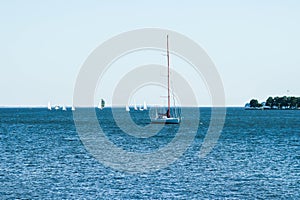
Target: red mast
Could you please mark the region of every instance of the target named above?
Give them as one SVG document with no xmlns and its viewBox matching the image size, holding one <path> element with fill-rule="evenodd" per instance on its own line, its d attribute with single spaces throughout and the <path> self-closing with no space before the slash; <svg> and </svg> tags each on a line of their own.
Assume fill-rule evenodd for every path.
<svg viewBox="0 0 300 200">
<path fill-rule="evenodd" d="M 167 117 L 170 118 L 170 61 L 169 50 L 168 35 L 167 36 L 167 54 L 168 70 L 168 104 Z"/>
</svg>

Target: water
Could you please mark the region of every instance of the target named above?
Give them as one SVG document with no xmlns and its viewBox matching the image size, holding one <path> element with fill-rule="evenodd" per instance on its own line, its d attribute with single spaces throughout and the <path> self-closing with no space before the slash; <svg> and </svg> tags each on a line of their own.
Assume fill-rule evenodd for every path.
<svg viewBox="0 0 300 200">
<path fill-rule="evenodd" d="M 201 108 L 201 122 L 195 138 L 182 157 L 167 167 L 163 169 L 149 173 L 133 174 L 117 171 L 98 162 L 85 148 L 76 131 L 72 111 L 49 111 L 45 109 L 3 109 L 0 112 L 0 199 L 7 199 L 23 198 L 28 199 L 75 199 L 82 198 L 93 199 L 97 198 L 110 199 L 138 199 L 142 198 L 161 199 L 225 199 L 251 199 L 255 198 L 268 199 L 300 199 L 300 111 L 276 110 L 258 111 L 246 111 L 240 108 L 228 108 L 225 126 L 215 148 L 203 160 L 197 156 L 209 125 L 210 115 L 210 108 Z M 133 137 L 122 132 L 112 120 L 110 108 L 96 112 L 102 127 L 106 132 L 107 137 L 116 145 L 120 146 L 127 151 L 138 152 L 150 152 L 161 148 L 170 142 L 176 134 L 177 127 L 173 125 L 166 127 L 155 136 L 146 139 Z M 146 126 L 150 122 L 146 111 L 142 113 L 131 113 L 133 120 L 142 126 Z M 119 115 L 126 114 L 124 109 L 118 110 Z M 193 116 L 186 116 L 185 120 L 191 120 Z"/>
</svg>

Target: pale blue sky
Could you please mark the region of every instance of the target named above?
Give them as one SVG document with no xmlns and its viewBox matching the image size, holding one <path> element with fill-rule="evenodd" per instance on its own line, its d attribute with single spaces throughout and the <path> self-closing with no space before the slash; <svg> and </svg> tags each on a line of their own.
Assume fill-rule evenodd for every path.
<svg viewBox="0 0 300 200">
<path fill-rule="evenodd" d="M 179 4 L 172 1 L 115 1 L 19 1 L 0 1 L 0 22 L 1 26 L 0 49 L 0 65 L 1 69 L 0 78 L 0 105 L 46 105 L 48 101 L 59 104 L 71 105 L 75 80 L 81 66 L 90 53 L 100 44 L 115 35 L 138 28 L 155 27 L 173 30 L 189 37 L 203 47 L 215 63 L 222 78 L 225 90 L 227 105 L 239 105 L 243 106 L 246 101 L 254 97 L 264 101 L 269 95 L 286 95 L 289 89 L 289 95 L 300 95 L 299 73 L 300 61 L 299 51 L 300 43 L 300 2 L 295 0 L 279 1 L 274 0 L 256 1 L 183 1 Z M 199 105 L 209 105 L 207 98 L 203 98 Z"/>
</svg>

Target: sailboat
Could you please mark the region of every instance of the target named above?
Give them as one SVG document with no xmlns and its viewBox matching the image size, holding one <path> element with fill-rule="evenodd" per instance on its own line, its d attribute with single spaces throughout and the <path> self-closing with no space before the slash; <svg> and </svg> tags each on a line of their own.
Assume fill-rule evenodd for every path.
<svg viewBox="0 0 300 200">
<path fill-rule="evenodd" d="M 135 99 L 134 101 L 134 108 L 135 112 L 137 109 L 138 111 Z"/>
<path fill-rule="evenodd" d="M 139 107 L 139 111 L 143 111 L 143 108 L 140 104 Z"/>
<path fill-rule="evenodd" d="M 49 100 L 48 105 L 48 110 L 52 110 L 51 105 Z"/>
<path fill-rule="evenodd" d="M 62 106 L 62 110 L 65 111 L 67 110 L 65 106 Z"/>
<path fill-rule="evenodd" d="M 100 99 L 102 100 L 100 101 L 97 107 L 101 110 L 105 107 L 105 103 L 104 99 Z"/>
<path fill-rule="evenodd" d="M 167 83 L 168 89 L 168 105 L 167 112 L 165 113 L 156 113 L 156 116 L 153 120 L 152 118 L 152 123 L 170 124 L 179 124 L 181 120 L 181 117 L 179 116 L 175 116 L 175 114 L 173 113 L 171 113 L 170 102 L 170 66 L 170 62 L 169 47 L 168 34 L 167 36 L 167 56 L 168 74 L 168 79 Z"/>
<path fill-rule="evenodd" d="M 147 105 L 145 101 L 144 100 L 143 110 L 147 110 Z"/>
<path fill-rule="evenodd" d="M 71 109 L 72 111 L 76 111 L 75 110 L 74 104 Z"/>
<path fill-rule="evenodd" d="M 129 106 L 127 104 L 126 106 L 126 111 L 129 112 L 130 110 Z"/>
</svg>

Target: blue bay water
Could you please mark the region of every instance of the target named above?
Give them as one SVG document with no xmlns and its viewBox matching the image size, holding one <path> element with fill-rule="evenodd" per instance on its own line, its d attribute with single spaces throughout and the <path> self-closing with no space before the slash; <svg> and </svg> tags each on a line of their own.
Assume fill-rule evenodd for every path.
<svg viewBox="0 0 300 200">
<path fill-rule="evenodd" d="M 18 198 L 31 199 L 75 199 L 82 198 L 93 199 L 97 198 L 108 199 L 139 199 L 143 198 L 160 199 L 225 199 L 251 199 L 255 198 L 268 199 L 300 199 L 300 110 L 261 110 L 246 111 L 241 108 L 228 108 L 225 125 L 217 144 L 212 151 L 204 158 L 198 158 L 199 151 L 209 125 L 211 109 L 207 108 L 200 108 L 201 118 L 200 126 L 193 141 L 182 157 L 167 167 L 150 173 L 132 174 L 117 171 L 104 165 L 96 160 L 85 148 L 76 130 L 71 111 L 49 111 L 44 108 L 1 108 L 0 115 L 0 199 Z M 149 138 L 136 138 L 125 133 L 117 127 L 112 117 L 110 107 L 102 110 L 96 110 L 102 127 L 110 141 L 127 151 L 140 152 L 149 152 L 157 150 L 170 142 L 176 135 L 177 125 L 169 125 L 156 135 Z M 138 125 L 145 126 L 150 122 L 147 111 L 131 113 L 132 118 Z M 198 116 L 188 115 L 182 120 L 195 120 Z M 119 118 L 126 114 L 125 109 L 117 110 Z M 187 129 L 186 134 L 190 134 Z"/>
</svg>

